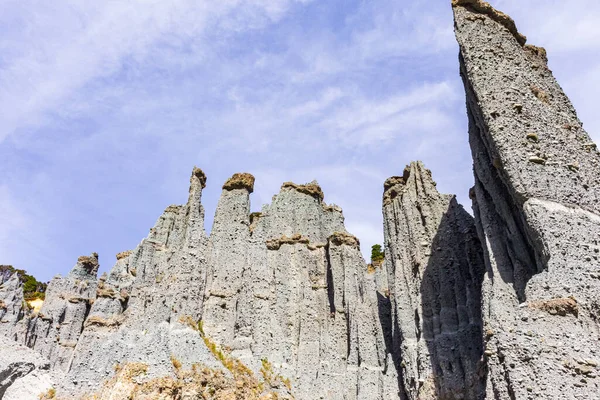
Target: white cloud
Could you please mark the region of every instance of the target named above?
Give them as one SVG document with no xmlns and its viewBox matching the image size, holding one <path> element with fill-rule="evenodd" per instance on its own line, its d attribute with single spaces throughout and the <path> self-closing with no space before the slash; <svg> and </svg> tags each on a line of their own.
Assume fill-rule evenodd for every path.
<svg viewBox="0 0 600 400">
<path fill-rule="evenodd" d="M 162 45 L 166 47 L 174 45 L 181 41 L 192 40 L 202 36 L 207 28 L 211 29 L 210 35 L 220 34 L 224 36 L 250 29 L 256 29 L 280 18 L 292 2 L 288 0 L 250 1 L 232 0 L 210 1 L 137 1 L 82 3 L 76 2 L 54 3 L 46 6 L 31 2 L 5 4 L 3 22 L 14 19 L 23 21 L 24 26 L 3 39 L 0 46 L 8 54 L 2 61 L 0 72 L 0 102 L 4 107 L 0 121 L 0 141 L 19 128 L 38 122 L 45 112 L 60 112 L 64 102 L 75 92 L 94 79 L 106 78 L 123 66 L 130 59 L 143 63 L 150 61 L 147 57 L 154 56 L 151 46 Z M 203 52 L 202 44 L 194 50 Z M 17 48 L 28 49 L 17 52 Z"/>
<path fill-rule="evenodd" d="M 316 178 L 324 188 L 327 202 L 343 206 L 348 230 L 361 239 L 366 257 L 371 244 L 381 242 L 381 195 L 384 178 L 402 173 L 405 164 L 419 158 L 432 170 L 442 192 L 458 194 L 468 207 L 467 189 L 472 183 L 463 89 L 458 75 L 457 48 L 453 37 L 451 9 L 448 0 L 399 2 L 394 0 L 311 2 L 283 0 L 76 2 L 41 3 L 30 0 L 6 0 L 0 17 L 0 102 L 4 108 L 0 116 L 0 175 L 11 200 L 1 217 L 9 221 L 3 237 L 19 238 L 10 250 L 24 268 L 40 269 L 49 254 L 48 269 L 66 271 L 76 256 L 99 250 L 105 270 L 114 254 L 138 243 L 165 205 L 186 201 L 188 172 L 195 163 L 204 169 L 209 179 L 203 198 L 209 228 L 222 183 L 234 172 L 247 171 L 257 176 L 253 208 L 270 201 L 283 181 L 306 182 Z M 548 47 L 551 67 L 572 98 L 587 127 L 597 126 L 594 106 L 598 84 L 598 37 L 592 22 L 600 7 L 588 0 L 497 1 L 493 4 L 513 15 L 522 31 L 535 43 Z M 570 3 L 587 7 L 585 16 L 569 8 Z M 565 23 L 559 24 L 555 9 L 563 10 Z"/>
</svg>

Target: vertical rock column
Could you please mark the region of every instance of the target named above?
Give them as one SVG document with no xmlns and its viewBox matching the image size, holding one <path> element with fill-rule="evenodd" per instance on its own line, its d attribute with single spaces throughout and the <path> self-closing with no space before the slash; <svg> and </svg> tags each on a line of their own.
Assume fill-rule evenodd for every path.
<svg viewBox="0 0 600 400">
<path fill-rule="evenodd" d="M 600 391 L 598 380 L 600 317 L 600 154 L 581 124 L 572 105 L 548 69 L 545 49 L 525 44 L 526 38 L 517 31 L 514 21 L 485 2 L 477 0 L 454 0 L 455 31 L 460 48 L 460 69 L 466 91 L 469 122 L 469 137 L 474 163 L 475 186 L 471 193 L 479 235 L 485 246 L 487 272 L 483 286 L 484 318 L 488 372 L 487 393 L 490 399 L 540 398 L 549 399 L 574 399 L 595 398 Z"/>
<path fill-rule="evenodd" d="M 235 340 L 239 325 L 246 326 L 251 322 L 238 321 L 238 303 L 242 290 L 247 282 L 244 278 L 247 267 L 249 240 L 250 236 L 249 225 L 250 203 L 249 194 L 253 192 L 254 178 L 251 174 L 243 173 L 236 173 L 224 184 L 222 194 L 217 206 L 208 246 L 209 260 L 207 274 L 206 289 L 203 318 L 203 329 L 208 335 L 219 343 L 226 344 L 231 347 L 237 348 Z M 249 332 L 242 332 L 243 338 L 248 336 Z M 250 300 L 243 298 L 243 303 Z"/>
<path fill-rule="evenodd" d="M 392 177 L 386 181 L 384 189 L 384 214 L 385 262 L 387 268 L 392 310 L 394 351 L 402 377 L 401 385 L 409 399 L 482 399 L 485 370 L 481 360 L 483 351 L 482 346 L 480 299 L 481 282 L 484 269 L 483 257 L 472 217 L 458 204 L 453 196 L 439 194 L 428 170 L 419 162 L 414 162 L 406 168 L 402 177 Z"/>
<path fill-rule="evenodd" d="M 323 193 L 315 181 L 302 186 L 287 181 L 270 206 L 265 206 L 260 215 L 254 216 L 250 229 L 249 274 L 247 280 L 252 282 L 252 290 L 248 297 L 254 311 L 252 324 L 253 342 L 251 348 L 255 361 L 266 357 L 284 377 L 290 378 L 294 395 L 300 399 L 326 398 L 331 399 L 398 399 L 397 380 L 394 367 L 387 366 L 387 355 L 382 326 L 378 318 L 377 297 L 373 281 L 365 282 L 367 268 L 359 249 L 358 240 L 346 232 L 340 207 L 323 204 Z"/>
</svg>

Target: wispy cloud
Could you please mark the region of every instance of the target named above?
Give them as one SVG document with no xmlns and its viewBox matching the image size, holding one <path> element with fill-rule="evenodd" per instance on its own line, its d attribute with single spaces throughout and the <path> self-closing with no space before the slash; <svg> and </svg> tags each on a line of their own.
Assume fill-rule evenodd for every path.
<svg viewBox="0 0 600 400">
<path fill-rule="evenodd" d="M 432 170 L 441 192 L 456 193 L 468 208 L 467 192 L 472 183 L 463 90 L 458 73 L 456 44 L 453 37 L 451 8 L 446 0 L 305 1 L 273 0 L 78 2 L 42 3 L 29 0 L 6 0 L 0 17 L 0 158 L 0 260 L 29 269 L 46 279 L 57 272 L 67 272 L 78 255 L 99 251 L 103 270 L 110 267 L 115 253 L 135 246 L 167 204 L 185 202 L 191 165 L 200 165 L 209 177 L 203 198 L 209 230 L 222 182 L 235 171 L 253 172 L 257 179 L 252 208 L 268 202 L 284 180 L 305 182 L 317 179 L 323 187 L 327 201 L 343 206 L 348 230 L 360 237 L 365 256 L 373 243 L 382 242 L 381 197 L 383 179 L 399 173 L 412 159 L 422 159 Z M 591 101 L 600 87 L 596 77 L 599 41 L 593 21 L 600 12 L 600 6 L 589 0 L 572 1 L 586 9 L 585 17 L 558 0 L 533 0 L 525 4 L 515 0 L 497 0 L 494 5 L 514 15 L 519 27 L 536 43 L 549 47 L 550 65 L 575 102 L 586 125 L 599 127 Z M 558 23 L 554 7 L 564 11 L 564 23 Z"/>
</svg>

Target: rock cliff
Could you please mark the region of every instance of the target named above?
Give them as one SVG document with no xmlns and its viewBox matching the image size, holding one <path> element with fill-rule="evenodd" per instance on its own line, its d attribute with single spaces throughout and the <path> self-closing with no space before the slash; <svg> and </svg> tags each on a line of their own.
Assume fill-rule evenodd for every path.
<svg viewBox="0 0 600 400">
<path fill-rule="evenodd" d="M 49 360 L 52 368 L 66 376 L 56 384 L 59 394 L 80 396 L 94 392 L 121 367 L 131 372 L 131 365 L 142 365 L 146 379 L 172 378 L 201 379 L 197 367 L 209 368 L 211 376 L 241 373 L 250 383 L 259 381 L 261 390 L 273 389 L 283 399 L 291 389 L 297 399 L 398 399 L 398 379 L 379 310 L 380 306 L 374 276 L 369 275 L 360 251 L 358 239 L 346 232 L 341 208 L 323 203 L 324 195 L 316 181 L 303 185 L 284 183 L 279 194 L 258 213 L 250 213 L 250 200 L 254 179 L 251 174 L 236 174 L 225 183 L 217 208 L 210 238 L 204 231 L 204 214 L 200 197 L 207 178 L 199 168 L 193 168 L 188 203 L 183 206 L 169 206 L 137 249 L 120 253 L 111 271 L 97 279 L 98 256 L 81 257 L 67 277 L 55 277 L 48 286 L 46 301 L 38 314 L 20 318 L 22 295 L 18 281 L 9 281 L 2 288 L 12 313 L 5 318 L 15 327 L 17 321 L 27 321 L 26 343 Z M 120 387 L 122 375 L 113 383 Z"/>
<path fill-rule="evenodd" d="M 545 50 L 525 43 L 511 19 L 481 1 L 454 0 L 454 9 L 456 37 L 460 46 L 460 71 L 465 85 L 469 123 L 469 140 L 473 155 L 475 184 L 471 194 L 479 237 L 484 246 L 487 271 L 483 285 L 483 319 L 486 342 L 485 352 L 488 368 L 487 399 L 543 398 L 553 399 L 592 398 L 600 392 L 596 376 L 600 353 L 599 341 L 600 282 L 598 278 L 600 227 L 600 154 L 581 124 L 572 105 L 548 69 Z"/>
<path fill-rule="evenodd" d="M 483 398 L 485 367 L 482 360 L 481 285 L 485 266 L 473 219 L 456 201 L 454 196 L 439 194 L 430 172 L 419 161 L 406 167 L 403 176 L 389 178 L 385 183 L 383 206 L 384 220 L 385 252 L 393 320 L 392 333 L 395 354 L 403 379 L 401 383 L 408 398 L 413 399 L 459 398 L 470 399 Z"/>
<path fill-rule="evenodd" d="M 208 177 L 196 166 L 192 171 L 187 204 L 168 206 L 136 249 L 120 252 L 112 269 L 98 278 L 99 255 L 82 256 L 67 277 L 56 276 L 47 287 L 46 299 L 39 312 L 31 311 L 23 299 L 23 286 L 16 274 L 0 282 L 0 334 L 0 394 L 8 398 L 35 398 L 33 391 L 49 390 L 47 396 L 79 398 L 86 395 L 102 399 L 126 398 L 269 399 L 411 400 L 444 399 L 585 399 L 597 397 L 600 354 L 600 155 L 547 66 L 546 51 L 528 44 L 512 19 L 481 0 L 452 0 L 459 51 L 460 73 L 464 82 L 475 185 L 471 191 L 473 217 L 452 196 L 438 193 L 430 171 L 417 161 L 383 183 L 384 261 L 367 266 L 361 254 L 359 239 L 346 231 L 341 207 L 327 204 L 319 183 L 284 183 L 271 203 L 251 213 L 254 176 L 238 172 L 224 183 L 210 235 L 204 231 L 204 209 L 200 201 Z"/>
</svg>

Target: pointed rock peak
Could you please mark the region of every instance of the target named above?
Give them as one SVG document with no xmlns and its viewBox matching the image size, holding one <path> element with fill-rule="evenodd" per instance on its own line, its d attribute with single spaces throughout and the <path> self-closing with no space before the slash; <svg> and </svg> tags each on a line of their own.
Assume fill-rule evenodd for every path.
<svg viewBox="0 0 600 400">
<path fill-rule="evenodd" d="M 421 161 L 414 161 L 405 167 L 402 176 L 393 176 L 387 179 L 384 184 L 383 205 L 386 206 L 392 203 L 395 198 L 403 193 L 407 187 L 407 186 L 415 190 L 416 180 L 418 179 L 422 184 L 422 186 L 426 186 L 425 191 L 432 188 L 437 193 L 435 189 L 436 183 L 432 178 L 432 174 L 430 170 L 426 168 Z"/>
<path fill-rule="evenodd" d="M 74 267 L 69 274 L 69 276 L 75 276 L 89 279 L 90 278 L 95 279 L 99 268 L 98 254 L 94 252 L 89 256 L 80 256 L 77 261 L 77 263 Z"/>
<path fill-rule="evenodd" d="M 384 183 L 384 193 L 395 186 L 400 185 L 404 185 L 406 184 L 408 180 L 410 175 L 411 167 L 410 165 L 407 165 L 404 170 L 403 172 L 403 176 L 393 176 L 387 179 Z"/>
<path fill-rule="evenodd" d="M 250 193 L 252 193 L 254 188 L 255 177 L 249 173 L 235 173 L 232 177 L 227 180 L 223 186 L 223 189 L 230 191 L 236 189 L 246 189 Z"/>
<path fill-rule="evenodd" d="M 205 173 L 199 168 L 195 166 L 194 167 L 191 175 L 190 182 L 191 187 L 190 189 L 198 185 L 201 186 L 202 189 L 206 187 L 206 182 L 207 178 Z"/>
<path fill-rule="evenodd" d="M 334 245 L 338 246 L 345 245 L 359 249 L 360 249 L 360 243 L 358 238 L 346 232 L 334 232 L 329 238 L 329 242 Z"/>
<path fill-rule="evenodd" d="M 527 37 L 518 32 L 515 22 L 512 18 L 504 13 L 493 8 L 488 2 L 481 0 L 452 0 L 452 7 L 463 7 L 473 12 L 486 15 L 503 26 L 514 36 L 518 43 L 524 46 L 527 40 Z"/>
<path fill-rule="evenodd" d="M 116 257 L 117 261 L 125 258 L 130 256 L 132 254 L 132 250 L 129 250 L 121 252 L 117 254 L 116 253 Z"/>
<path fill-rule="evenodd" d="M 324 201 L 324 194 L 321 188 L 317 182 L 313 180 L 312 182 L 306 184 L 300 185 L 296 184 L 292 182 L 285 182 L 281 188 L 282 190 L 286 189 L 295 190 L 301 193 L 306 194 L 315 198 L 320 201 Z"/>
</svg>

